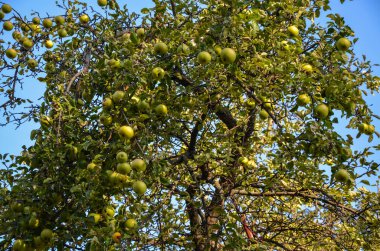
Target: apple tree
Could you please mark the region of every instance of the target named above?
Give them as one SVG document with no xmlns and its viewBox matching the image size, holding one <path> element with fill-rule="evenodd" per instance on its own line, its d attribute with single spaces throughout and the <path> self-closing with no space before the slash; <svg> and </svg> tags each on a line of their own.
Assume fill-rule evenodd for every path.
<svg viewBox="0 0 380 251">
<path fill-rule="evenodd" d="M 2 5 L 0 15 L 3 39 L 0 45 L 1 63 L 1 101 L 2 125 L 14 123 L 19 126 L 29 121 L 40 123 L 40 128 L 29 133 L 34 145 L 24 146 L 19 156 L 1 153 L 0 250 L 323 250 L 374 250 L 380 246 L 380 194 L 373 187 L 377 179 L 379 164 L 370 157 L 380 149 L 380 145 L 364 146 L 359 150 L 351 150 L 356 137 L 365 138 L 370 142 L 379 138 L 373 121 L 379 118 L 364 99 L 368 93 L 378 95 L 380 79 L 372 74 L 372 64 L 364 58 L 357 58 L 354 50 L 357 37 L 339 14 L 329 14 L 327 24 L 321 25 L 317 19 L 330 9 L 329 0 L 198 0 L 154 0 L 151 6 L 135 12 L 128 9 L 127 1 L 101 0 L 91 4 L 77 0 L 66 0 L 56 3 L 63 14 L 54 17 L 37 13 L 24 17 L 7 3 Z M 47 88 L 38 102 L 25 98 L 17 91 L 28 78 Z M 338 127 L 348 127 L 352 133 L 344 136 L 339 133 Z"/>
</svg>

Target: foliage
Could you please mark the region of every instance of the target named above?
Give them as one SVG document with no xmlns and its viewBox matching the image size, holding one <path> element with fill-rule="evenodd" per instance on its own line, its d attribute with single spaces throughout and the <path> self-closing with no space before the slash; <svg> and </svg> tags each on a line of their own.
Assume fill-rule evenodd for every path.
<svg viewBox="0 0 380 251">
<path fill-rule="evenodd" d="M 40 129 L 30 132 L 34 145 L 24 148 L 20 156 L 0 155 L 4 168 L 0 170 L 1 183 L 0 230 L 1 250 L 43 250 L 54 247 L 58 250 L 357 250 L 373 250 L 379 246 L 379 193 L 364 188 L 376 175 L 379 164 L 369 159 L 380 147 L 351 152 L 354 135 L 340 136 L 335 126 L 346 126 L 358 131 L 357 137 L 367 137 L 371 141 L 379 136 L 371 122 L 377 117 L 363 99 L 368 92 L 377 94 L 380 85 L 379 78 L 372 75 L 370 62 L 356 58 L 353 48 L 357 39 L 339 14 L 331 14 L 325 27 L 314 21 L 329 8 L 329 0 L 276 0 L 264 1 L 210 0 L 206 1 L 154 0 L 154 6 L 135 13 L 113 0 L 99 0 L 100 8 L 75 0 L 58 4 L 63 14 L 58 17 L 33 15 L 24 19 L 15 9 L 3 16 L 3 22 L 11 21 L 13 38 L 1 45 L 1 91 L 7 101 L 1 105 L 5 124 L 14 123 L 19 125 L 30 120 L 41 123 Z M 47 86 L 41 104 L 31 104 L 20 113 L 16 108 L 32 101 L 18 97 L 15 91 L 25 78 L 35 78 Z"/>
</svg>

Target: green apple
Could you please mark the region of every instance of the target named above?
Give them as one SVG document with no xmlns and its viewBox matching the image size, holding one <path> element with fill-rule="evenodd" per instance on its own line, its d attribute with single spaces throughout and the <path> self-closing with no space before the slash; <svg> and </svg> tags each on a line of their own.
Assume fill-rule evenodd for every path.
<svg viewBox="0 0 380 251">
<path fill-rule="evenodd" d="M 167 115 L 168 111 L 167 106 L 163 104 L 161 104 L 157 105 L 154 109 L 154 110 L 156 113 L 157 114 L 161 116 L 163 116 Z"/>
<path fill-rule="evenodd" d="M 19 40 L 22 36 L 22 35 L 19 31 L 15 31 L 12 33 L 12 37 L 16 40 Z"/>
<path fill-rule="evenodd" d="M 266 110 L 262 109 L 259 114 L 259 117 L 263 120 L 267 119 L 269 116 L 268 112 Z"/>
<path fill-rule="evenodd" d="M 80 23 L 85 24 L 87 24 L 90 20 L 89 16 L 85 14 L 84 14 L 80 16 L 79 19 Z"/>
<path fill-rule="evenodd" d="M 3 29 L 7 31 L 11 31 L 14 27 L 12 22 L 8 21 L 5 21 L 3 24 Z"/>
<path fill-rule="evenodd" d="M 161 42 L 157 43 L 154 46 L 154 50 L 156 54 L 160 54 L 162 55 L 167 53 L 168 51 L 168 47 L 165 43 Z"/>
<path fill-rule="evenodd" d="M 106 0 L 98 0 L 97 2 L 99 6 L 103 7 L 107 5 L 108 1 Z"/>
<path fill-rule="evenodd" d="M 297 104 L 300 106 L 304 106 L 310 103 L 311 101 L 310 97 L 308 96 L 310 95 L 304 94 L 300 94 L 297 98 Z"/>
<path fill-rule="evenodd" d="M 186 44 L 183 44 L 179 45 L 177 49 L 177 53 L 181 54 L 182 55 L 188 55 L 190 53 L 190 49 Z"/>
<path fill-rule="evenodd" d="M 130 173 L 132 169 L 130 165 L 127 163 L 119 163 L 117 166 L 117 172 L 125 175 Z"/>
<path fill-rule="evenodd" d="M 335 179 L 340 182 L 347 182 L 349 180 L 350 176 L 350 174 L 344 169 L 339 169 L 335 174 Z"/>
<path fill-rule="evenodd" d="M 236 59 L 236 53 L 233 49 L 229 48 L 224 48 L 221 52 L 221 56 L 220 54 L 223 63 L 228 64 L 232 64 Z"/>
<path fill-rule="evenodd" d="M 120 152 L 118 152 L 116 156 L 116 159 L 118 163 L 126 163 L 128 160 L 128 154 L 122 151 Z"/>
<path fill-rule="evenodd" d="M 136 33 L 139 38 L 142 38 L 144 36 L 145 32 L 144 28 L 141 28 L 137 29 Z"/>
<path fill-rule="evenodd" d="M 241 156 L 240 158 L 239 156 L 238 163 L 243 165 L 247 165 L 249 161 L 247 157 L 245 157 Z"/>
<path fill-rule="evenodd" d="M 17 51 L 15 49 L 11 48 L 10 48 L 6 50 L 6 53 L 5 53 L 8 58 L 13 59 L 17 57 Z"/>
<path fill-rule="evenodd" d="M 329 114 L 329 109 L 327 105 L 323 104 L 318 104 L 315 108 L 315 116 L 322 119 L 327 118 Z"/>
<path fill-rule="evenodd" d="M 35 59 L 29 59 L 27 62 L 28 67 L 31 69 L 35 69 L 37 67 L 38 63 Z"/>
<path fill-rule="evenodd" d="M 297 27 L 294 25 L 288 27 L 288 31 L 292 37 L 293 35 L 294 37 L 299 35 L 299 31 Z"/>
<path fill-rule="evenodd" d="M 113 102 L 111 98 L 105 98 L 102 103 L 103 108 L 107 110 L 111 109 L 113 106 Z"/>
<path fill-rule="evenodd" d="M 58 34 L 60 38 L 61 37 L 62 38 L 67 36 L 68 35 L 68 31 L 67 33 L 66 29 L 62 28 L 58 30 Z"/>
<path fill-rule="evenodd" d="M 37 228 L 38 227 L 40 222 L 39 223 L 39 219 L 35 216 L 32 216 L 29 220 L 29 224 L 28 222 L 29 227 L 33 228 Z"/>
<path fill-rule="evenodd" d="M 340 38 L 336 43 L 336 48 L 337 46 L 338 50 L 343 51 L 347 51 L 351 45 L 350 39 L 349 41 L 347 38 Z"/>
<path fill-rule="evenodd" d="M 45 19 L 44 19 L 42 23 L 43 27 L 47 28 L 51 28 L 53 25 L 53 23 L 51 19 L 47 18 Z"/>
<path fill-rule="evenodd" d="M 217 45 L 215 47 L 214 45 L 214 50 L 216 54 L 220 56 L 222 52 L 222 50 L 221 46 Z"/>
<path fill-rule="evenodd" d="M 158 67 L 154 68 L 152 71 L 152 75 L 154 80 L 158 80 L 158 81 L 164 78 L 165 74 L 165 72 L 162 68 Z"/>
<path fill-rule="evenodd" d="M 56 16 L 55 19 L 54 19 L 57 25 L 63 25 L 65 22 L 65 18 L 62 16 Z"/>
<path fill-rule="evenodd" d="M 33 24 L 37 24 L 36 25 L 40 24 L 40 18 L 38 17 L 34 17 L 32 20 Z"/>
<path fill-rule="evenodd" d="M 131 163 L 131 167 L 135 170 L 140 172 L 144 172 L 146 169 L 146 164 L 144 160 L 140 159 L 134 159 Z"/>
<path fill-rule="evenodd" d="M 111 116 L 107 114 L 102 114 L 99 118 L 101 124 L 105 125 L 103 126 L 108 126 L 112 124 L 112 116 Z"/>
<path fill-rule="evenodd" d="M 119 103 L 123 100 L 125 96 L 125 92 L 123 91 L 117 91 L 113 93 L 112 98 L 113 102 L 118 103 Z"/>
<path fill-rule="evenodd" d="M 0 10 L 0 20 L 3 20 L 5 16 L 5 13 L 4 12 Z"/>
<path fill-rule="evenodd" d="M 375 126 L 370 124 L 369 124 L 367 129 L 365 133 L 368 135 L 370 135 L 374 133 L 375 131 Z"/>
<path fill-rule="evenodd" d="M 146 193 L 147 188 L 146 184 L 142 181 L 135 181 L 133 185 L 133 189 L 135 193 L 141 196 Z"/>
<path fill-rule="evenodd" d="M 107 206 L 105 212 L 106 210 L 106 214 L 111 217 L 113 217 L 115 214 L 115 209 L 111 206 Z"/>
<path fill-rule="evenodd" d="M 2 11 L 7 14 L 11 12 L 12 10 L 12 9 L 11 5 L 7 4 L 3 4 L 1 8 Z"/>
<path fill-rule="evenodd" d="M 52 239 L 53 235 L 53 231 L 49 229 L 46 228 L 42 230 L 40 236 L 42 240 L 42 241 L 47 242 L 48 242 Z"/>
<path fill-rule="evenodd" d="M 46 40 L 45 43 L 45 47 L 49 49 L 53 47 L 54 44 L 52 40 Z"/>
<path fill-rule="evenodd" d="M 93 221 L 96 225 L 101 219 L 101 215 L 97 213 L 90 213 L 89 216 L 92 221 L 93 219 Z"/>
<path fill-rule="evenodd" d="M 27 49 L 28 49 L 32 48 L 34 44 L 33 41 L 27 38 L 22 42 L 23 47 Z"/>
<path fill-rule="evenodd" d="M 128 219 L 125 223 L 125 227 L 128 229 L 136 229 L 138 226 L 137 221 L 134 219 Z"/>
<path fill-rule="evenodd" d="M 12 249 L 14 251 L 25 251 L 27 248 L 26 243 L 22 240 L 21 239 L 17 239 L 14 243 Z"/>
<path fill-rule="evenodd" d="M 92 162 L 87 165 L 87 169 L 92 171 L 93 170 L 98 166 L 94 163 Z"/>
<path fill-rule="evenodd" d="M 366 133 L 368 130 L 368 124 L 364 123 L 361 123 L 358 127 L 359 132 L 364 133 Z"/>
<path fill-rule="evenodd" d="M 309 64 L 305 64 L 302 66 L 302 70 L 306 72 L 307 73 L 312 73 L 313 71 L 313 67 Z"/>
<path fill-rule="evenodd" d="M 146 112 L 148 112 L 150 108 L 149 102 L 148 104 L 146 101 L 140 101 L 137 106 L 138 110 L 143 113 Z"/>
<path fill-rule="evenodd" d="M 123 138 L 128 139 L 130 139 L 134 137 L 134 131 L 132 127 L 128 126 L 121 126 L 118 131 L 119 135 Z"/>
<path fill-rule="evenodd" d="M 197 59 L 199 64 L 204 64 L 202 65 L 206 64 L 210 63 L 210 62 L 212 58 L 209 52 L 205 51 L 203 51 L 198 54 Z"/>
</svg>

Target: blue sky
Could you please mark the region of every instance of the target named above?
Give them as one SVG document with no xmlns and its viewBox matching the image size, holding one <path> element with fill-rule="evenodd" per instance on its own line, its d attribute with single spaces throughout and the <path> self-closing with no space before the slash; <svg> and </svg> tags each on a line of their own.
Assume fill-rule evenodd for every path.
<svg viewBox="0 0 380 251">
<path fill-rule="evenodd" d="M 359 40 L 355 45 L 354 49 L 358 57 L 364 53 L 369 60 L 375 63 L 380 63 L 380 50 L 378 45 L 378 41 L 380 37 L 380 16 L 378 12 L 380 9 L 380 0 L 360 0 L 348 1 L 342 5 L 339 0 L 332 0 L 332 12 L 337 13 L 344 17 L 346 22 L 355 32 Z M 30 131 L 40 125 L 29 123 L 16 130 L 14 126 L 0 127 L 0 153 L 6 153 L 19 154 L 21 150 L 22 145 L 31 145 L 32 143 L 29 139 Z M 24 16 L 28 16 L 31 11 L 39 11 L 41 14 L 48 13 L 52 15 L 60 14 L 59 9 L 55 8 L 54 0 L 37 0 L 33 1 L 17 0 L 2 0 L 6 3 L 10 4 Z M 24 90 L 22 92 L 23 96 L 31 96 L 35 98 L 39 96 L 43 93 L 43 84 L 33 80 L 29 80 L 25 82 Z M 152 5 L 151 1 L 145 0 L 119 0 L 119 3 L 127 3 L 130 10 L 138 12 L 141 8 Z M 374 110 L 380 111 L 380 102 L 379 97 L 370 96 L 366 99 L 375 108 Z M 367 136 L 362 137 L 355 142 L 354 149 L 359 149 L 367 144 Z M 90 5 L 97 7 L 96 0 L 85 1 Z M 343 128 L 339 128 L 342 135 L 351 132 Z M 380 69 L 378 66 L 375 70 L 375 75 L 380 76 Z M 375 124 L 378 131 L 380 129 L 380 124 L 377 120 Z M 373 143 L 379 144 L 379 139 L 375 138 Z M 380 160 L 379 154 L 373 158 Z"/>
</svg>

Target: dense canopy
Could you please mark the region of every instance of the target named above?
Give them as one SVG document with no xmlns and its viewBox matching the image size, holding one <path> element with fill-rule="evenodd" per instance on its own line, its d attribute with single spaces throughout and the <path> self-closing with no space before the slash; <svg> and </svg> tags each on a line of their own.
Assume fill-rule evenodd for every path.
<svg viewBox="0 0 380 251">
<path fill-rule="evenodd" d="M 351 150 L 355 137 L 365 137 L 370 142 L 380 137 L 372 121 L 379 118 L 365 101 L 367 93 L 378 95 L 380 79 L 372 74 L 371 63 L 355 55 L 355 34 L 339 14 L 328 14 L 328 23 L 321 25 L 317 19 L 330 9 L 328 0 L 211 0 L 204 1 L 154 0 L 152 6 L 132 13 L 125 1 L 99 0 L 96 6 L 76 0 L 65 0 L 56 4 L 61 10 L 61 16 L 48 16 L 36 13 L 23 17 L 8 4 L 2 5 L 0 16 L 5 41 L 0 44 L 1 76 L 0 93 L 4 102 L 0 104 L 3 125 L 14 123 L 21 126 L 28 121 L 40 122 L 40 128 L 31 132 L 32 146 L 24 146 L 21 156 L 0 154 L 3 167 L 0 171 L 0 250 L 248 250 L 374 250 L 380 246 L 379 232 L 380 195 L 371 187 L 376 181 L 379 164 L 370 158 L 380 147 L 363 147 L 358 151 Z M 46 89 L 40 102 L 22 98 L 16 91 L 28 78 L 45 85 Z M 339 127 L 351 128 L 352 135 L 339 135 Z"/>
</svg>

